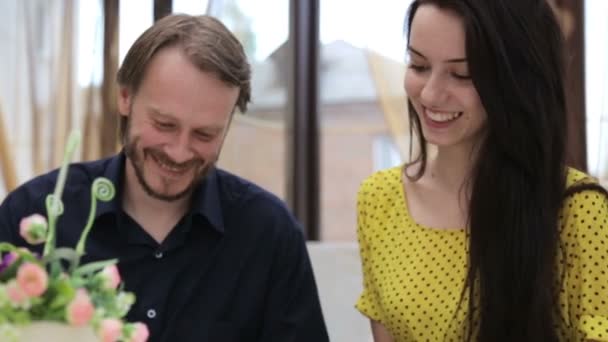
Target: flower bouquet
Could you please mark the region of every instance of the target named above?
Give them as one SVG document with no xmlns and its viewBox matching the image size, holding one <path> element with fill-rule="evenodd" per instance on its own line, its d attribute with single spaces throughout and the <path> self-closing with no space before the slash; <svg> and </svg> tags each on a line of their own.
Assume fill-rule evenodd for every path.
<svg viewBox="0 0 608 342">
<path fill-rule="evenodd" d="M 85 252 L 85 243 L 95 216 L 97 201 L 110 201 L 116 192 L 113 185 L 108 179 L 100 178 L 93 181 L 91 192 L 91 205 L 88 221 L 75 248 L 57 248 L 55 243 L 57 218 L 64 212 L 61 197 L 67 174 L 67 168 L 73 154 L 80 142 L 80 134 L 74 131 L 68 139 L 64 158 L 53 194 L 46 196 L 46 217 L 36 214 L 23 218 L 20 224 L 20 235 L 31 245 L 44 243 L 43 255 L 0 241 L 0 252 L 2 256 L 0 264 L 0 341 L 96 341 L 113 342 L 117 341 L 142 342 L 147 340 L 149 333 L 144 323 L 127 323 L 123 319 L 136 299 L 134 294 L 124 291 L 116 264 L 117 260 L 98 261 L 82 265 L 80 261 Z"/>
</svg>

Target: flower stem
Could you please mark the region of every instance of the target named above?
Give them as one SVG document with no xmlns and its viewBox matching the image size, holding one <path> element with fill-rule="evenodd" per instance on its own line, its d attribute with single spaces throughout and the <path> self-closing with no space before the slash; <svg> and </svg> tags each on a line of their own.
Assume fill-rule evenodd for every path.
<svg viewBox="0 0 608 342">
<path fill-rule="evenodd" d="M 97 206 L 97 200 L 106 202 L 112 200 L 115 194 L 115 189 L 112 182 L 108 179 L 103 177 L 97 177 L 94 181 L 91 187 L 91 200 L 89 216 L 85 227 L 82 233 L 76 248 L 76 252 L 79 257 L 83 256 L 87 237 L 92 227 L 95 217 Z"/>
<path fill-rule="evenodd" d="M 56 229 L 56 224 L 57 218 L 61 213 L 60 207 L 62 206 L 61 201 L 61 197 L 65 184 L 67 176 L 67 169 L 74 153 L 80 142 L 80 132 L 76 130 L 70 133 L 67 143 L 62 164 L 60 168 L 58 177 L 53 194 L 53 200 L 49 201 L 47 199 L 47 213 L 49 224 L 47 237 L 44 248 L 43 256 L 46 256 L 53 251 L 55 247 Z"/>
<path fill-rule="evenodd" d="M 76 252 L 79 257 L 83 255 L 86 241 L 88 235 L 92 226 L 95 216 L 97 203 L 94 191 L 91 191 L 91 205 L 88 219 L 85 227 L 77 244 L 76 248 Z"/>
</svg>

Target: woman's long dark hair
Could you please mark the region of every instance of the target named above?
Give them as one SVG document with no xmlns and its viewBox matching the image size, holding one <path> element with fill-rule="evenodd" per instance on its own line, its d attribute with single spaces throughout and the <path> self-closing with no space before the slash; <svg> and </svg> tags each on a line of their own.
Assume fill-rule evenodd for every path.
<svg viewBox="0 0 608 342">
<path fill-rule="evenodd" d="M 487 114 L 486 133 L 478 147 L 478 153 L 469 180 L 471 187 L 468 222 L 469 238 L 468 267 L 465 290 L 469 294 L 467 339 L 482 341 L 558 341 L 555 319 L 558 311 L 555 266 L 559 240 L 558 216 L 566 191 L 565 143 L 566 129 L 566 108 L 563 77 L 564 58 L 561 31 L 547 0 L 415 0 L 410 8 L 407 21 L 408 36 L 417 10 L 421 5 L 430 4 L 455 13 L 462 18 L 466 36 L 466 50 L 470 74 Z M 408 105 L 411 125 L 415 130 L 421 150 L 416 161 L 422 165 L 414 179 L 421 177 L 425 170 L 427 155 L 419 119 L 410 101 Z"/>
</svg>

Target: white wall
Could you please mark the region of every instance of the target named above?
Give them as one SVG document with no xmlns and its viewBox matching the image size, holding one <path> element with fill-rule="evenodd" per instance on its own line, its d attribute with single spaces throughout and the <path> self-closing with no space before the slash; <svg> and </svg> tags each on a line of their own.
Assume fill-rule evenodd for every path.
<svg viewBox="0 0 608 342">
<path fill-rule="evenodd" d="M 608 184 L 608 20 L 608 0 L 585 0 L 585 64 L 587 127 L 587 140 L 589 173 L 601 178 Z"/>
</svg>

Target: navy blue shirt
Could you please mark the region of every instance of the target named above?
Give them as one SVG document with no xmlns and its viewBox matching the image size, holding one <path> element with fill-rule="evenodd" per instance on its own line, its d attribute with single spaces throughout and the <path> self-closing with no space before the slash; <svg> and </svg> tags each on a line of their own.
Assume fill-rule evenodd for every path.
<svg viewBox="0 0 608 342">
<path fill-rule="evenodd" d="M 151 331 L 150 341 L 208 341 L 215 342 L 250 341 L 287 342 L 291 341 L 314 342 L 329 341 L 319 302 L 317 290 L 304 239 L 298 223 L 278 198 L 251 183 L 219 169 L 213 169 L 194 193 L 190 212 L 183 217 L 162 243 L 158 243 L 121 208 L 121 195 L 125 158 L 122 153 L 114 157 L 89 163 L 75 163 L 70 166 L 63 195 L 64 213 L 58 218 L 57 245 L 75 247 L 87 220 L 90 203 L 90 186 L 95 178 L 101 176 L 108 178 L 116 185 L 117 194 L 111 202 L 99 202 L 94 225 L 88 238 L 83 262 L 119 258 L 118 266 L 127 290 L 136 293 L 137 300 L 126 318 L 130 321 L 144 321 Z M 8 195 L 0 207 L 0 239 L 41 252 L 42 246 L 30 246 L 18 235 L 19 219 L 34 213 L 47 214 L 44 205 L 46 195 L 53 192 L 57 170 L 29 181 Z"/>
</svg>

